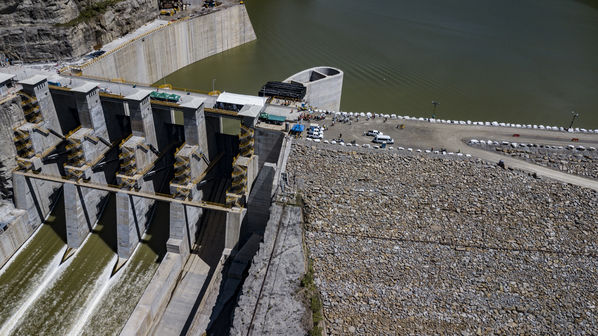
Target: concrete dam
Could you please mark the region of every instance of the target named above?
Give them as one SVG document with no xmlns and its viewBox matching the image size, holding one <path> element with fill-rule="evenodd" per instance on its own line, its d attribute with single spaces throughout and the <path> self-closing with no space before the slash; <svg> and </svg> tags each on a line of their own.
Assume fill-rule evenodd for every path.
<svg viewBox="0 0 598 336">
<path fill-rule="evenodd" d="M 220 333 L 232 326 L 233 312 L 254 255 L 263 246 L 267 223 L 283 221 L 280 213 L 270 212 L 275 194 L 282 191 L 290 145 L 280 128 L 256 127 L 260 115 L 274 112 L 284 115 L 294 112 L 292 107 L 268 104 L 269 98 L 217 92 L 207 93 L 147 85 L 195 61 L 257 39 L 244 6 L 227 4 L 213 10 L 194 11 L 191 15 L 167 22 L 158 20 L 107 47 L 102 56 L 61 69 L 45 66 L 15 66 L 0 74 L 0 296 L 0 335 L 60 334 L 65 335 L 196 335 Z M 311 88 L 308 104 L 339 106 L 342 81 L 342 71 L 321 66 L 304 84 Z M 328 95 L 317 95 L 322 88 L 335 89 Z M 294 80 L 305 82 L 305 76 Z"/>
<path fill-rule="evenodd" d="M 202 313 L 209 318 L 192 326 L 197 330 L 207 329 L 214 302 L 195 300 L 218 297 L 222 274 L 248 239 L 255 245 L 260 239 L 241 236 L 242 227 L 258 221 L 257 227 L 268 214 L 269 204 L 255 194 L 270 193 L 283 133 L 254 128 L 258 117 L 265 108 L 265 98 L 224 93 L 218 97 L 129 85 L 120 87 L 120 94 L 114 94 L 116 84 L 54 75 L 50 81 L 42 73 L 20 80 L 5 73 L 3 87 L 7 88 L 3 104 L 17 107 L 17 120 L 10 132 L 15 151 L 12 190 L 15 205 L 3 200 L 2 265 L 0 296 L 5 304 L 0 334 L 31 334 L 46 332 L 54 334 L 107 332 L 127 334 L 178 334 L 192 327 L 187 320 Z M 242 268 L 234 273 L 241 277 Z"/>
<path fill-rule="evenodd" d="M 88 77 L 117 78 L 132 82 L 152 84 L 179 69 L 205 58 L 255 40 L 256 36 L 245 6 L 234 5 L 230 7 L 218 10 L 206 15 L 186 17 L 158 27 L 129 40 L 88 63 L 73 67 L 73 72 Z"/>
</svg>

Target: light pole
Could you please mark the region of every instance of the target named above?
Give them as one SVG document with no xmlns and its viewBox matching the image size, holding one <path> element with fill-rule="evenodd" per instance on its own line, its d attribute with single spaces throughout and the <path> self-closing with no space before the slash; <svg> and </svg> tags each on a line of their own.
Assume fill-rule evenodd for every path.
<svg viewBox="0 0 598 336">
<path fill-rule="evenodd" d="M 433 107 L 433 111 L 432 118 L 436 119 L 436 110 L 438 105 L 440 105 L 440 103 L 436 101 L 432 101 Z"/>
<path fill-rule="evenodd" d="M 570 125 L 568 129 L 571 129 L 576 118 L 579 117 L 579 113 L 574 112 L 576 111 L 571 111 L 572 117 L 572 119 Z"/>
</svg>

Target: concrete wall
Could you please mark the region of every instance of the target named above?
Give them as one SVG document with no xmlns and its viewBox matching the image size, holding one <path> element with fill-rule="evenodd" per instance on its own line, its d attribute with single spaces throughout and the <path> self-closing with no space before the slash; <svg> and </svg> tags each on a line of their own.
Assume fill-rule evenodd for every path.
<svg viewBox="0 0 598 336">
<path fill-rule="evenodd" d="M 130 81 L 142 83 L 153 83 L 173 72 L 185 66 L 210 56 L 257 39 L 244 5 L 238 5 L 209 14 L 170 24 L 159 30 L 145 36 L 83 68 L 83 75 L 99 76 L 105 78 L 120 78 Z"/>
<path fill-rule="evenodd" d="M 266 163 L 260 171 L 255 182 L 248 199 L 247 214 L 247 220 L 241 229 L 241 235 L 239 245 L 243 245 L 248 238 L 254 233 L 261 235 L 264 235 L 264 230 L 270 214 L 270 208 L 272 201 L 272 189 L 273 181 L 276 169 L 276 165 L 272 163 Z"/>
<path fill-rule="evenodd" d="M 332 111 L 339 111 L 342 93 L 342 88 L 344 73 L 339 69 L 322 66 L 305 70 L 294 75 L 285 80 L 285 82 L 295 81 L 303 84 L 307 89 L 306 95 L 304 99 L 309 104 L 317 108 Z"/>
<path fill-rule="evenodd" d="M 266 162 L 272 163 L 276 163 L 278 159 L 280 152 L 280 148 L 285 134 L 279 131 L 266 129 L 257 127 L 255 129 L 254 144 L 254 148 L 255 154 L 259 156 L 259 168 L 261 169 Z"/>
<path fill-rule="evenodd" d="M 27 211 L 15 209 L 13 205 L 6 201 L 0 201 L 0 222 L 8 225 L 6 231 L 0 234 L 0 267 L 1 269 L 4 265 L 25 241 L 30 237 L 34 230 L 28 223 Z"/>
<path fill-rule="evenodd" d="M 306 335 L 305 322 L 307 315 L 307 311 L 300 293 L 300 282 L 305 272 L 306 263 L 304 257 L 302 246 L 302 213 L 300 207 L 273 204 L 271 208 L 270 219 L 267 224 L 263 240 L 257 253 L 254 257 L 236 307 L 229 335 Z"/>
<path fill-rule="evenodd" d="M 16 151 L 13 140 L 13 126 L 24 119 L 23 111 L 21 107 L 21 100 L 19 96 L 14 96 L 13 98 L 9 98 L 0 103 L 0 161 L 4 167 L 0 169 L 0 183 L 5 183 L 4 187 L 8 189 L 12 188 L 11 172 L 16 166 Z M 9 198 L 10 194 L 5 196 Z"/>
<path fill-rule="evenodd" d="M 120 334 L 125 336 L 132 335 L 147 335 L 163 313 L 176 286 L 179 275 L 183 267 L 184 262 L 183 258 L 180 254 L 168 252 L 161 263 L 141 298 Z"/>
</svg>

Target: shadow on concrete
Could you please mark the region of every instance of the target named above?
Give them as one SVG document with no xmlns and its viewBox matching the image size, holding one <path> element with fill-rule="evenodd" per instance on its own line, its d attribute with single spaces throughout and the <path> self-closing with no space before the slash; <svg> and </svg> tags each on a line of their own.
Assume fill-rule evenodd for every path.
<svg viewBox="0 0 598 336">
<path fill-rule="evenodd" d="M 49 225 L 52 229 L 66 245 L 67 241 L 66 228 L 65 209 L 64 198 L 62 191 L 56 199 L 54 207 L 50 215 L 44 223 L 44 224 Z M 59 191 L 63 190 L 60 187 Z"/>
<path fill-rule="evenodd" d="M 166 245 L 169 235 L 170 204 L 166 202 L 161 202 L 159 200 L 155 206 L 155 213 L 148 227 L 147 235 L 142 238 L 140 242 L 148 245 L 153 252 L 157 254 L 157 258 L 156 263 L 160 263 L 166 254 Z"/>
<path fill-rule="evenodd" d="M 98 234 L 101 239 L 107 244 L 114 253 L 117 253 L 116 219 L 116 196 L 112 193 L 110 193 L 105 202 L 105 207 L 103 211 L 100 216 L 99 220 L 97 224 L 93 229 L 91 233 L 94 234 Z"/>
</svg>

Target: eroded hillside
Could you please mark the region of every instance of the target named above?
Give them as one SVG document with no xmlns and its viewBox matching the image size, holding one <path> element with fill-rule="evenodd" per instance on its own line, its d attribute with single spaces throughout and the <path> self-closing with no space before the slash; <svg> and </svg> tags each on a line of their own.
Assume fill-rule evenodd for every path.
<svg viewBox="0 0 598 336">
<path fill-rule="evenodd" d="M 107 43 L 115 38 L 132 31 L 158 16 L 158 0 L 45 0 L 41 1 L 29 0 L 4 0 L 0 5 L 0 52 L 13 59 L 27 61 L 50 61 L 78 57 L 88 52 L 95 46 Z"/>
</svg>

